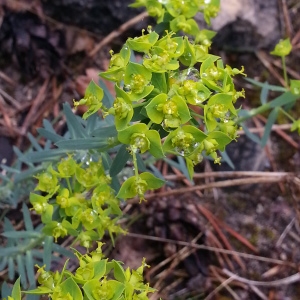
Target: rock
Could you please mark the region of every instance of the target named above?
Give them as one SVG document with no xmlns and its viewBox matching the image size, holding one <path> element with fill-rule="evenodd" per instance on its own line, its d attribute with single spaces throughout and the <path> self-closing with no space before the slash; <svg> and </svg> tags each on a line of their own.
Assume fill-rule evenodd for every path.
<svg viewBox="0 0 300 300">
<path fill-rule="evenodd" d="M 243 51 L 250 51 L 262 48 L 272 49 L 281 37 L 279 12 L 277 0 L 227 0 L 225 1 L 221 1 L 221 9 L 219 14 L 216 18 L 212 20 L 212 29 L 218 32 L 218 33 L 214 40 L 217 46 L 234 50 Z"/>
</svg>

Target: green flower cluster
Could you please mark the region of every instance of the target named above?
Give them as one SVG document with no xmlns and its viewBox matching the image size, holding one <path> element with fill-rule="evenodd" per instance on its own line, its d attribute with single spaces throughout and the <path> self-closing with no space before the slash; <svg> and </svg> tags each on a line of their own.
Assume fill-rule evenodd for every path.
<svg viewBox="0 0 300 300">
<path fill-rule="evenodd" d="M 78 259 L 79 267 L 72 273 L 66 270 L 68 261 L 61 272 L 57 272 L 46 271 L 44 267 L 38 267 L 38 279 L 39 285 L 37 289 L 24 292 L 28 294 L 45 295 L 54 300 L 81 300 L 85 299 L 92 300 L 108 300 L 112 299 L 119 300 L 144 300 L 148 299 L 148 294 L 156 290 L 150 288 L 148 284 L 143 284 L 143 272 L 145 267 L 149 267 L 147 266 L 144 259 L 141 266 L 136 270 L 130 270 L 128 267 L 125 271 L 120 262 L 114 260 L 110 261 L 104 257 L 101 248 L 103 244 L 99 242 L 97 249 L 88 254 L 83 255 L 76 251 L 75 254 Z M 21 293 L 15 293 L 15 300 L 21 299 Z M 8 299 L 12 299 L 10 296 Z"/>
<path fill-rule="evenodd" d="M 101 100 L 103 95 L 98 90 L 94 98 L 89 94 L 74 105 L 85 104 L 89 107 L 88 114 L 94 113 L 95 103 L 89 104 L 90 99 L 98 98 L 97 107 L 101 108 L 103 116 L 111 115 L 115 116 L 115 125 L 118 132 L 118 139 L 120 143 L 127 145 L 133 157 L 135 176 L 126 180 L 117 197 L 128 198 L 138 195 L 142 199 L 145 191 L 159 187 L 164 183 L 160 180 L 145 180 L 141 177 L 149 178 L 150 174 L 139 174 L 136 162 L 136 153 L 144 153 L 148 151 L 156 158 L 162 158 L 168 153 L 183 156 L 186 161 L 190 177 L 193 175 L 194 165 L 202 161 L 203 154 L 211 156 L 216 164 L 221 160 L 216 151 L 224 151 L 226 145 L 237 138 L 237 126 L 235 122 L 237 114 L 234 104 L 239 97 L 244 97 L 244 91 L 236 91 L 233 81 L 233 76 L 240 74 L 245 75 L 242 70 L 223 65 L 221 58 L 208 53 L 214 33 L 207 30 L 200 30 L 193 18 L 198 11 L 203 12 L 207 22 L 215 15 L 219 8 L 219 1 L 174 0 L 156 1 L 137 0 L 132 6 L 136 7 L 145 6 L 151 16 L 155 17 L 168 28 L 162 37 L 150 28 L 139 37 L 129 38 L 119 53 L 111 53 L 111 58 L 108 70 L 100 74 L 102 78 L 115 82 L 115 90 L 116 96 L 112 107 L 105 107 Z M 132 52 L 140 53 L 143 58 L 141 63 L 130 61 Z M 194 41 L 185 36 L 178 36 L 179 30 L 194 37 Z"/>
<path fill-rule="evenodd" d="M 114 115 L 118 138 L 121 143 L 128 145 L 133 155 L 137 152 L 143 153 L 149 151 L 155 158 L 160 158 L 169 153 L 185 157 L 191 177 L 193 173 L 193 166 L 201 161 L 203 152 L 213 158 L 216 164 L 221 161 L 216 151 L 223 151 L 226 145 L 237 137 L 237 127 L 234 121 L 237 116 L 237 112 L 234 105 L 238 97 L 244 96 L 244 91 L 236 92 L 232 77 L 237 74 L 243 74 L 243 70 L 232 69 L 228 66 L 224 67 L 220 57 L 208 54 L 208 49 L 197 43 L 190 42 L 187 37 L 179 37 L 168 31 L 161 39 L 155 31 L 149 31 L 149 33 L 133 39 L 128 39 L 119 54 L 113 54 L 109 70 L 100 74 L 104 78 L 115 82 L 116 97 L 112 107 L 108 108 L 102 106 L 105 115 Z M 131 51 L 143 53 L 143 60 L 141 64 L 129 61 Z M 133 192 L 118 195 L 127 198 L 132 197 Z M 166 138 L 163 144 L 161 142 L 162 138 Z M 136 174 L 135 182 L 139 180 Z"/>
<path fill-rule="evenodd" d="M 101 161 L 95 162 L 90 160 L 86 166 L 79 164 L 70 156 L 58 163 L 55 169 L 50 165 L 45 172 L 37 176 L 38 184 L 35 190 L 42 192 L 40 193 L 31 193 L 30 200 L 34 210 L 40 215 L 45 226 L 42 231 L 48 235 L 53 236 L 56 240 L 67 235 L 75 236 L 83 247 L 90 248 L 93 241 L 101 239 L 107 230 L 112 238 L 112 234 L 122 232 L 121 226 L 117 225 L 118 216 L 122 214 L 119 206 L 119 202 L 116 198 L 113 190 L 110 186 L 110 177 L 105 174 Z"/>
</svg>

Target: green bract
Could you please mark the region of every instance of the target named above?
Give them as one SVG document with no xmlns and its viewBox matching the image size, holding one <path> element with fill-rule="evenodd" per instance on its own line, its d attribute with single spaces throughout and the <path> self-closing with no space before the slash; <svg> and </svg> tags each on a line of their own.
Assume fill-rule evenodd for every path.
<svg viewBox="0 0 300 300">
<path fill-rule="evenodd" d="M 119 141 L 124 144 L 128 144 L 132 146 L 138 150 L 142 153 L 148 150 L 155 158 L 160 158 L 164 156 L 161 145 L 161 139 L 158 132 L 154 130 L 150 130 L 146 124 L 141 123 L 139 124 L 135 124 L 123 130 L 119 131 L 118 136 Z"/>
<path fill-rule="evenodd" d="M 169 0 L 168 2 L 167 0 L 165 6 L 168 12 L 174 17 L 183 16 L 187 18 L 191 18 L 191 17 L 195 16 L 198 11 L 198 8 L 197 1 L 193 0 Z"/>
<path fill-rule="evenodd" d="M 164 143 L 163 148 L 165 152 L 173 153 L 178 155 L 187 156 L 191 155 L 194 151 L 198 149 L 203 140 L 206 138 L 206 134 L 201 131 L 193 126 L 189 125 L 184 125 L 186 126 L 181 127 L 170 133 L 167 137 Z"/>
<path fill-rule="evenodd" d="M 133 114 L 133 109 L 131 101 L 129 94 L 124 91 L 117 86 L 119 85 L 115 85 L 116 93 L 117 96 L 114 102 L 113 107 L 109 109 L 108 113 L 114 115 L 115 117 L 115 125 L 118 131 L 126 127 L 129 122 L 131 121 Z"/>
<path fill-rule="evenodd" d="M 152 99 L 150 103 L 146 107 L 147 114 L 151 120 L 153 122 L 157 124 L 163 124 L 164 128 L 168 129 L 169 128 L 176 128 L 185 123 L 189 121 L 190 115 L 188 107 L 182 97 L 176 95 L 170 98 L 169 99 L 167 94 L 160 94 Z"/>
<path fill-rule="evenodd" d="M 149 51 L 157 41 L 159 37 L 159 35 L 154 31 L 153 31 L 148 34 L 144 35 L 144 33 L 142 36 L 134 38 L 129 38 L 127 41 L 128 46 L 133 50 L 136 51 L 141 52 L 148 53 Z"/>
<path fill-rule="evenodd" d="M 100 73 L 100 76 L 106 79 L 112 81 L 117 82 L 119 83 L 124 77 L 125 72 L 125 68 L 127 65 L 129 61 L 130 57 L 130 50 L 126 43 L 122 48 L 120 52 L 121 53 L 115 54 L 114 55 L 112 51 L 111 54 L 112 55 L 108 70 Z"/>
<path fill-rule="evenodd" d="M 185 16 L 181 15 L 177 17 L 170 22 L 170 26 L 171 30 L 175 32 L 182 31 L 185 33 L 193 35 L 197 35 L 197 34 L 199 31 L 198 25 L 194 19 L 186 19 Z"/>
<path fill-rule="evenodd" d="M 118 194 L 117 193 L 117 197 L 126 199 L 129 198 L 135 197 L 136 195 L 140 197 L 141 201 L 142 200 L 144 199 L 144 195 L 147 190 L 151 190 L 160 188 L 164 183 L 164 181 L 158 178 L 157 178 L 152 174 L 148 172 L 144 172 L 136 176 L 131 177 L 124 182 Z"/>
<path fill-rule="evenodd" d="M 102 101 L 101 101 L 104 95 L 103 91 L 99 86 L 94 83 L 94 81 L 91 81 L 86 90 L 84 98 L 77 102 L 75 100 L 74 105 L 75 107 L 79 105 L 84 105 L 88 106 L 88 111 L 84 113 L 83 118 L 85 119 L 89 117 L 91 115 L 97 112 L 102 106 Z"/>
<path fill-rule="evenodd" d="M 284 57 L 290 54 L 291 50 L 292 50 L 292 46 L 290 42 L 290 40 L 289 38 L 284 40 L 279 41 L 279 43 L 275 46 L 274 50 L 270 52 L 272 55 L 281 56 L 279 57 Z"/>
</svg>

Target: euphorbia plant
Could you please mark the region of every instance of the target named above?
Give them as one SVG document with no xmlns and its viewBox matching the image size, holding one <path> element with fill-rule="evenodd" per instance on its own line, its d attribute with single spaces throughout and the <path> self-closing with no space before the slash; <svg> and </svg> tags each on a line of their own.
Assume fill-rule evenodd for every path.
<svg viewBox="0 0 300 300">
<path fill-rule="evenodd" d="M 224 151 L 226 145 L 237 137 L 235 121 L 237 114 L 234 104 L 238 97 L 245 95 L 235 90 L 232 77 L 243 72 L 223 65 L 220 57 L 209 54 L 209 49 L 214 33 L 208 30 L 200 30 L 193 17 L 200 11 L 208 23 L 217 13 L 219 6 L 219 0 L 206 1 L 186 0 L 155 1 L 137 0 L 132 6 L 136 7 L 145 6 L 151 16 L 156 17 L 162 31 L 161 35 L 150 27 L 138 37 L 129 38 L 119 53 L 110 52 L 111 56 L 109 68 L 99 76 L 115 83 L 115 97 L 112 104 L 105 102 L 105 92 L 95 83 L 91 81 L 82 100 L 74 102 L 75 106 L 84 105 L 88 108 L 82 119 L 89 119 L 99 112 L 105 118 L 113 118 L 114 122 L 109 128 L 110 137 L 105 141 L 92 140 L 95 146 L 84 161 L 79 161 L 71 154 L 57 163 L 52 164 L 37 176 L 38 182 L 35 193 L 31 193 L 30 202 L 44 224 L 43 233 L 52 236 L 56 239 L 70 235 L 83 246 L 89 249 L 96 240 L 101 239 L 106 231 L 111 235 L 125 231 L 118 225 L 118 219 L 121 214 L 118 198 L 123 199 L 131 198 L 136 196 L 143 200 L 147 191 L 159 188 L 164 184 L 163 180 L 144 170 L 139 170 L 138 157 L 151 154 L 157 160 L 170 154 L 180 156 L 186 160 L 189 176 L 193 176 L 194 165 L 202 161 L 204 155 L 211 156 L 215 163 L 220 163 L 221 158 L 217 151 Z M 64 268 L 61 273 L 52 273 L 39 268 L 39 288 L 27 293 L 46 294 L 52 299 L 83 299 L 95 300 L 100 299 L 148 299 L 147 293 L 154 291 L 142 283 L 142 267 L 135 271 L 123 270 L 119 262 L 109 262 L 103 258 L 100 247 L 90 254 L 82 255 L 76 252 L 80 266 L 73 275 Z M 107 151 L 116 147 L 124 151 L 121 168 L 131 155 L 134 168 L 134 175 L 126 179 L 118 190 L 111 185 L 111 178 L 107 171 Z M 143 56 L 140 63 L 129 60 L 134 52 Z M 58 140 L 58 145 L 69 145 L 72 149 L 76 148 L 76 144 Z M 80 136 L 80 145 L 85 149 L 84 140 L 85 136 L 83 132 Z M 112 269 L 116 281 L 107 277 Z M 97 159 L 92 158 L 94 151 L 98 153 Z M 57 136 L 49 135 L 57 141 Z"/>
</svg>

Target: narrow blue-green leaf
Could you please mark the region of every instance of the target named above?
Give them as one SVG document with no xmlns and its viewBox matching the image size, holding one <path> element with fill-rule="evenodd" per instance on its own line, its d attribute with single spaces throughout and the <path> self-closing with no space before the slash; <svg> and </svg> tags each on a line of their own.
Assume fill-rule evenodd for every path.
<svg viewBox="0 0 300 300">
<path fill-rule="evenodd" d="M 114 98 L 108 89 L 106 85 L 103 81 L 104 80 L 99 79 L 99 85 L 103 90 L 104 91 L 104 95 L 103 100 L 102 100 L 105 106 L 109 107 L 113 105 L 114 99 Z"/>
<path fill-rule="evenodd" d="M 275 123 L 278 115 L 279 110 L 278 106 L 277 108 L 274 108 L 269 115 L 267 122 L 265 126 L 265 128 L 263 136 L 261 140 L 261 145 L 262 149 L 266 145 L 269 138 L 270 134 L 271 133 L 273 124 Z"/>
<path fill-rule="evenodd" d="M 13 174 L 18 174 L 22 172 L 18 169 L 16 169 L 12 167 L 6 166 L 8 165 L 1 164 L 1 168 L 6 171 Z"/>
<path fill-rule="evenodd" d="M 107 152 L 103 152 L 101 153 L 103 168 L 104 166 L 105 170 L 108 170 L 110 168 L 112 161 L 111 157 Z"/>
<path fill-rule="evenodd" d="M 46 265 L 45 270 L 48 271 L 50 270 L 51 264 L 51 256 L 52 252 L 53 238 L 52 236 L 46 236 L 44 242 L 43 259 L 43 264 Z"/>
<path fill-rule="evenodd" d="M 100 138 L 88 137 L 90 138 L 76 138 L 76 139 L 60 141 L 56 143 L 56 146 L 62 149 L 67 150 L 83 150 L 96 149 L 103 148 L 108 146 L 108 142 L 106 139 Z"/>
<path fill-rule="evenodd" d="M 20 276 L 22 287 L 25 288 L 27 283 L 27 281 L 25 269 L 24 260 L 24 256 L 19 254 L 16 258 L 17 262 L 17 270 Z"/>
<path fill-rule="evenodd" d="M 0 272 L 6 268 L 8 262 L 8 258 L 7 257 L 3 257 L 0 261 Z"/>
<path fill-rule="evenodd" d="M 53 142 L 54 143 L 58 142 L 59 141 L 64 140 L 64 137 L 61 136 L 55 133 L 49 131 L 49 130 L 42 128 L 38 128 L 37 130 L 40 135 L 45 138 Z"/>
<path fill-rule="evenodd" d="M 179 156 L 177 156 L 178 162 L 180 167 L 180 171 L 182 172 L 185 177 L 189 179 L 192 184 L 193 182 L 192 178 L 190 178 L 187 166 L 185 161 L 183 157 Z"/>
<path fill-rule="evenodd" d="M 13 226 L 9 220 L 9 219 L 5 217 L 4 220 L 4 232 L 9 231 L 15 231 L 14 227 Z"/>
<path fill-rule="evenodd" d="M 17 183 L 25 179 L 32 178 L 32 176 L 45 169 L 46 168 L 42 165 L 39 165 L 39 166 L 32 168 L 29 169 L 21 172 L 21 173 L 14 176 L 14 182 Z"/>
<path fill-rule="evenodd" d="M 151 170 L 154 175 L 158 178 L 162 180 L 165 180 L 164 176 L 162 174 L 153 164 L 149 164 L 148 166 Z"/>
<path fill-rule="evenodd" d="M 87 118 L 86 123 L 86 127 L 87 133 L 90 137 L 91 136 L 91 132 L 93 131 L 97 124 L 97 121 L 99 117 L 97 113 L 95 113 L 93 114 Z"/>
<path fill-rule="evenodd" d="M 2 181 L 2 185 L 4 182 L 7 183 L 11 182 L 11 179 L 9 177 L 5 176 L 4 175 L 0 173 L 0 178 L 3 182 Z"/>
<path fill-rule="evenodd" d="M 43 119 L 43 125 L 45 129 L 53 133 L 55 133 L 55 131 L 51 123 L 51 121 L 50 123 L 47 119 Z"/>
<path fill-rule="evenodd" d="M 270 108 L 274 108 L 280 106 L 282 106 L 290 104 L 294 102 L 298 99 L 299 99 L 299 95 L 295 95 L 290 92 L 285 92 L 285 93 L 276 98 L 268 103 L 270 106 Z"/>
<path fill-rule="evenodd" d="M 263 105 L 267 103 L 268 96 L 269 92 L 268 84 L 267 82 L 263 85 L 260 96 L 260 100 Z"/>
<path fill-rule="evenodd" d="M 110 176 L 115 176 L 120 173 L 120 172 L 124 167 L 129 159 L 130 159 L 130 155 L 127 149 L 127 145 L 122 145 L 119 149 L 111 165 L 110 170 Z"/>
<path fill-rule="evenodd" d="M 73 258 L 75 258 L 75 256 L 73 252 L 69 250 L 68 250 L 61 246 L 57 244 L 53 243 L 52 244 L 52 249 L 53 251 L 58 253 L 66 257 Z"/>
<path fill-rule="evenodd" d="M 111 186 L 116 193 L 118 193 L 118 192 L 120 189 L 121 185 L 119 180 L 117 176 L 113 176 L 115 177 L 112 177 Z"/>
<path fill-rule="evenodd" d="M 26 296 L 26 300 L 39 300 L 40 298 L 40 296 L 38 295 L 30 294 Z M 35 285 L 34 287 L 30 287 L 30 289 L 33 288 L 35 288 Z"/>
<path fill-rule="evenodd" d="M 16 147 L 14 145 L 13 150 L 15 154 L 16 154 L 18 158 L 17 163 L 21 165 L 23 163 L 24 163 L 28 166 L 30 167 L 34 167 L 35 166 L 31 163 L 33 162 L 28 161 L 28 160 L 24 154 Z M 30 153 L 32 152 L 31 150 Z"/>
<path fill-rule="evenodd" d="M 136 154 L 138 168 L 139 172 L 144 172 L 146 171 L 146 167 L 144 161 L 139 153 Z"/>
<path fill-rule="evenodd" d="M 163 160 L 169 164 L 169 165 L 174 167 L 182 172 L 186 177 L 186 178 L 190 178 L 189 177 L 188 173 L 185 172 L 187 172 L 187 168 L 185 167 L 186 170 L 182 170 L 182 166 L 178 163 L 172 160 L 167 158 L 163 158 Z M 179 158 L 179 157 L 180 156 L 176 157 Z"/>
<path fill-rule="evenodd" d="M 38 151 L 42 151 L 43 149 L 39 144 L 35 137 L 32 137 L 34 136 L 30 133 L 28 133 L 27 136 L 33 147 L 34 148 Z"/>
<path fill-rule="evenodd" d="M 4 247 L 6 248 L 1 247 L 0 250 L 0 257 L 2 257 L 14 255 L 18 253 L 19 251 L 18 247 L 16 246 L 13 246 L 9 247 Z"/>
<path fill-rule="evenodd" d="M 3 300 L 4 298 L 7 299 L 9 295 L 10 296 L 11 296 L 12 290 L 12 288 L 8 285 L 6 281 L 4 281 L 1 287 L 1 296 Z"/>
<path fill-rule="evenodd" d="M 228 155 L 226 151 L 226 150 L 222 152 L 220 150 L 220 153 L 222 158 L 234 171 L 235 167 L 234 164 Z"/>
<path fill-rule="evenodd" d="M 28 282 L 29 280 L 29 285 L 32 286 L 35 284 L 35 279 L 34 264 L 32 254 L 33 253 L 29 250 L 27 250 L 25 256 L 25 265 L 27 274 Z"/>
<path fill-rule="evenodd" d="M 9 257 L 8 260 L 8 276 L 10 280 L 14 280 L 15 276 L 15 266 L 14 261 L 12 257 Z M 2 254 L 1 252 L 0 256 Z"/>
<path fill-rule="evenodd" d="M 78 138 L 82 138 L 87 137 L 87 135 L 84 128 L 79 120 L 79 117 L 74 114 L 69 104 L 67 103 L 66 102 L 63 106 L 63 110 L 65 115 L 67 124 L 70 134 L 73 139 Z"/>
<path fill-rule="evenodd" d="M 25 163 L 25 161 L 33 163 L 41 162 L 58 160 L 64 155 L 66 155 L 66 151 L 63 149 L 50 149 L 52 150 L 47 150 L 40 152 L 32 152 L 27 154 L 22 158 Z"/>
<path fill-rule="evenodd" d="M 245 133 L 250 139 L 256 143 L 260 144 L 261 142 L 260 138 L 256 135 L 252 133 L 248 130 L 247 126 L 246 126 L 243 124 L 241 124 L 242 127 Z"/>
<path fill-rule="evenodd" d="M 31 251 L 33 256 L 34 266 L 35 264 L 42 265 L 43 265 L 43 255 L 44 255 L 42 251 L 43 250 L 39 250 L 33 249 Z M 51 261 L 61 261 L 61 257 L 56 256 L 52 254 L 51 257 Z"/>
<path fill-rule="evenodd" d="M 14 239 L 27 238 L 39 238 L 42 234 L 38 232 L 34 231 L 5 231 L 5 232 L 1 234 L 1 235 L 5 237 Z"/>
<path fill-rule="evenodd" d="M 285 92 L 287 91 L 287 89 L 281 86 L 270 85 L 267 83 L 266 82 L 264 83 L 259 82 L 250 78 L 245 78 L 245 80 L 251 83 L 256 86 L 262 87 L 262 89 L 265 85 L 267 89 L 272 91 Z"/>
<path fill-rule="evenodd" d="M 27 231 L 33 231 L 34 229 L 31 218 L 30 212 L 26 204 L 24 203 L 23 202 L 22 208 L 23 212 L 23 216 L 25 227 Z"/>
<path fill-rule="evenodd" d="M 104 138 L 112 137 L 116 137 L 118 133 L 115 127 L 115 125 L 111 125 L 113 126 L 107 126 L 94 129 L 91 133 L 91 136 L 99 137 Z"/>
</svg>

